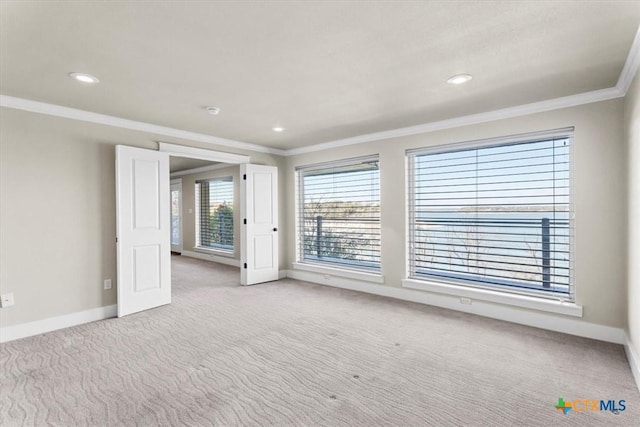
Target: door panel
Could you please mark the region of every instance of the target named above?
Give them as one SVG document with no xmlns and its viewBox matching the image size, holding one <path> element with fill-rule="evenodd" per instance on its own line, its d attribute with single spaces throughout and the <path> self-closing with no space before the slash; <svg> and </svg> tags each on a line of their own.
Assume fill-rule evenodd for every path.
<svg viewBox="0 0 640 427">
<path fill-rule="evenodd" d="M 278 246 L 278 212 L 277 167 L 246 164 L 242 164 L 240 168 L 241 179 L 241 214 L 243 221 L 241 236 L 241 255 L 243 267 L 241 271 L 241 281 L 242 285 L 248 285 L 277 280 L 279 275 Z"/>
<path fill-rule="evenodd" d="M 133 287 L 136 294 L 150 289 L 157 289 L 160 283 L 160 245 L 149 245 L 147 246 L 140 246 L 133 248 L 133 259 L 134 281 Z"/>
<path fill-rule="evenodd" d="M 116 146 L 116 203 L 117 217 L 118 317 L 170 303 L 171 298 L 169 183 L 169 159 L 166 153 L 125 146 Z"/>
<path fill-rule="evenodd" d="M 252 175 L 253 193 L 254 202 L 253 203 L 253 214 L 254 224 L 259 225 L 269 225 L 274 223 L 273 214 L 272 198 L 273 194 L 273 179 L 271 173 L 254 172 Z"/>
<path fill-rule="evenodd" d="M 270 252 L 273 246 L 273 235 L 270 233 L 266 235 L 259 235 L 254 237 L 254 254 L 255 258 L 253 264 L 254 268 L 257 270 L 261 270 L 274 267 L 273 262 L 273 257 Z"/>
<path fill-rule="evenodd" d="M 132 199 L 134 204 L 133 219 L 133 229 L 141 229 L 145 228 L 154 229 L 158 229 L 160 225 L 160 203 L 158 191 L 159 187 L 159 167 L 158 162 L 132 158 L 133 179 L 133 190 Z"/>
</svg>

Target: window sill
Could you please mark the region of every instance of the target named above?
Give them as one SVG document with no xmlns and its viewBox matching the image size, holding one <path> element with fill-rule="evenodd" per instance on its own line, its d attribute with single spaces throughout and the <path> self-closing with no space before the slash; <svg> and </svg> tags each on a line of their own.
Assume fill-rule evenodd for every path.
<svg viewBox="0 0 640 427">
<path fill-rule="evenodd" d="M 199 247 L 193 247 L 194 251 L 197 252 L 222 256 L 229 257 L 234 257 L 235 251 L 233 250 L 228 250 L 218 249 Z"/>
<path fill-rule="evenodd" d="M 321 274 L 325 274 L 358 280 L 382 284 L 384 280 L 383 276 L 378 274 L 362 272 L 330 267 L 295 262 L 292 265 L 294 269 L 308 271 Z"/>
<path fill-rule="evenodd" d="M 434 282 L 430 281 L 413 279 L 404 279 L 402 282 L 402 287 L 417 290 L 421 290 L 453 296 L 474 299 L 491 302 L 548 312 L 577 317 L 582 317 L 583 311 L 583 307 L 574 303 L 550 300 L 522 295 L 511 294 L 483 289 L 476 289 L 464 286 Z"/>
</svg>

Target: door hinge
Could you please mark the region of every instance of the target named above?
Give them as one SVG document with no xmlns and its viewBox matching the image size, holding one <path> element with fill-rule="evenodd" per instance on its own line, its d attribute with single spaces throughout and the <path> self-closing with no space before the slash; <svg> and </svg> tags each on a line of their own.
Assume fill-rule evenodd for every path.
<svg viewBox="0 0 640 427">
<path fill-rule="evenodd" d="M 244 269 L 247 269 L 247 263 L 244 263 Z"/>
<path fill-rule="evenodd" d="M 246 180 L 247 179 L 247 175 L 245 173 L 243 176 L 243 180 Z"/>
<path fill-rule="evenodd" d="M 118 243 L 118 237 L 115 238 L 116 243 Z"/>
<path fill-rule="evenodd" d="M 248 219 L 244 218 L 243 222 L 246 226 L 247 222 L 247 220 Z"/>
</svg>

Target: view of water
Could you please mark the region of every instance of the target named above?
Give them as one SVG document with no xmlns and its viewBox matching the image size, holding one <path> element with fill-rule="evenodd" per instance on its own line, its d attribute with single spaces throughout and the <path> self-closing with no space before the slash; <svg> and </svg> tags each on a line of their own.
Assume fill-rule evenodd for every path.
<svg viewBox="0 0 640 427">
<path fill-rule="evenodd" d="M 416 242 L 414 246 L 414 260 L 417 273 L 445 278 L 457 278 L 518 287 L 546 290 L 563 293 L 569 293 L 569 269 L 570 221 L 568 212 L 527 210 L 514 212 L 440 212 L 436 211 L 420 212 L 415 222 Z M 544 235 L 548 236 L 548 249 L 543 248 Z M 546 273 L 543 267 L 549 265 Z"/>
</svg>

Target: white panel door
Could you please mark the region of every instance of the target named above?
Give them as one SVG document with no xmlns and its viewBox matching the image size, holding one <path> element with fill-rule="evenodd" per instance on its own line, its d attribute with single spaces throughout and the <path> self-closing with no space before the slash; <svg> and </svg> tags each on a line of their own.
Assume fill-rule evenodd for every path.
<svg viewBox="0 0 640 427">
<path fill-rule="evenodd" d="M 248 164 L 241 164 L 240 168 L 241 182 L 241 215 L 243 223 L 241 227 L 241 285 L 249 285 L 278 280 L 279 271 L 278 252 L 278 212 L 277 167 Z"/>
<path fill-rule="evenodd" d="M 117 221 L 117 269 L 118 317 L 171 303 L 170 236 L 170 218 L 169 155 L 161 152 L 119 145 L 116 149 L 116 199 Z"/>
</svg>

